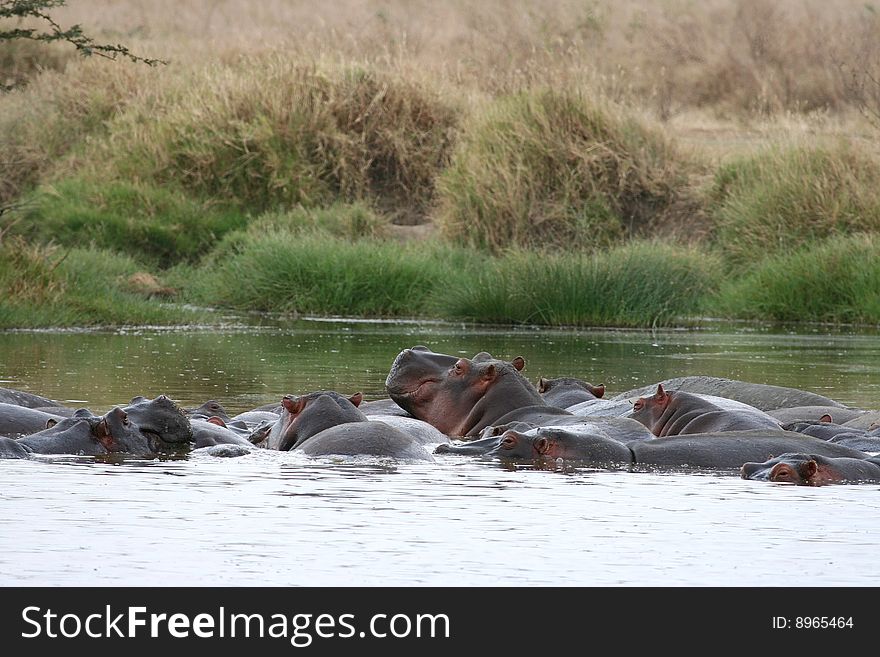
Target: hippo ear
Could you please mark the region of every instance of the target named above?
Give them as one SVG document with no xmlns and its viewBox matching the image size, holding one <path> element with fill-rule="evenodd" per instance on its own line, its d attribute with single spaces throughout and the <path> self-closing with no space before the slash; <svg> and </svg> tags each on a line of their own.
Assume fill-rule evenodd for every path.
<svg viewBox="0 0 880 657">
<path fill-rule="evenodd" d="M 359 407 L 359 406 L 363 400 L 363 392 L 357 392 L 348 398 L 355 407 Z"/>
<path fill-rule="evenodd" d="M 541 437 L 536 440 L 534 444 L 534 448 L 537 453 L 544 455 L 550 450 L 550 442 L 546 437 Z"/>
<path fill-rule="evenodd" d="M 813 459 L 809 460 L 799 465 L 798 470 L 800 475 L 805 481 L 809 481 L 813 477 L 814 477 L 818 470 L 818 463 Z"/>
<path fill-rule="evenodd" d="M 74 417 L 79 418 L 85 418 L 93 416 L 92 412 L 88 409 L 84 408 L 78 408 L 74 413 Z"/>
<path fill-rule="evenodd" d="M 130 402 L 130 404 L 135 404 L 148 401 L 146 397 L 142 396 L 137 396 L 133 398 L 132 398 Z"/>
<path fill-rule="evenodd" d="M 220 418 L 216 416 L 212 416 L 207 419 L 207 422 L 212 424 L 226 428 L 226 423 Z"/>
<path fill-rule="evenodd" d="M 517 371 L 522 371 L 525 366 L 525 360 L 520 356 L 516 356 L 511 362 Z"/>
<path fill-rule="evenodd" d="M 831 414 L 825 413 L 827 414 L 823 414 L 819 419 L 819 422 L 833 423 L 833 418 Z"/>
<path fill-rule="evenodd" d="M 600 384 L 596 386 L 592 386 L 592 394 L 597 398 L 602 398 L 605 392 L 605 388 L 604 384 Z"/>
<path fill-rule="evenodd" d="M 497 376 L 497 370 L 494 364 L 490 364 L 482 371 L 482 379 L 486 381 L 490 381 L 494 380 Z"/>
<path fill-rule="evenodd" d="M 546 392 L 548 387 L 548 381 L 544 377 L 540 377 L 538 383 L 538 387 L 537 385 L 538 392 L 542 394 Z"/>
<path fill-rule="evenodd" d="M 662 384 L 658 384 L 657 389 L 655 396 L 658 400 L 661 400 L 665 398 L 667 394 L 664 390 L 662 386 Z"/>
<path fill-rule="evenodd" d="M 47 420 L 46 425 L 46 429 L 54 427 L 57 423 L 57 420 L 51 418 Z"/>
</svg>

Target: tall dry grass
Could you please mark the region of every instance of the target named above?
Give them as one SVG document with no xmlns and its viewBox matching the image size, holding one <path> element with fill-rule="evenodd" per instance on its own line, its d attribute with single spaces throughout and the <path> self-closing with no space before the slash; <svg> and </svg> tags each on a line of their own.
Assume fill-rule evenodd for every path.
<svg viewBox="0 0 880 657">
<path fill-rule="evenodd" d="M 284 0 L 192 0 L 183 4 L 172 0 L 72 0 L 58 16 L 114 40 L 126 40 L 138 46 L 146 56 L 169 56 L 179 63 L 199 52 L 213 58 L 231 53 L 278 47 L 315 57 L 344 58 L 442 79 L 460 87 L 487 93 L 509 92 L 539 83 L 593 88 L 650 109 L 663 119 L 696 106 L 737 116 L 757 112 L 836 110 L 854 103 L 854 90 L 843 82 L 839 64 L 854 65 L 861 70 L 880 53 L 880 15 L 873 3 L 856 0 L 706 0 L 699 2 L 632 0 L 503 0 L 430 2 L 426 0 L 339 0 L 331 3 L 295 2 Z"/>
</svg>

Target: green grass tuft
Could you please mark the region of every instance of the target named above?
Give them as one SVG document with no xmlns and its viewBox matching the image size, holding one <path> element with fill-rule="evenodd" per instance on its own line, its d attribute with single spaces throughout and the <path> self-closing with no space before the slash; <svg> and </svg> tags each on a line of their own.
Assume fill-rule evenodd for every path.
<svg viewBox="0 0 880 657">
<path fill-rule="evenodd" d="M 766 319 L 783 322 L 819 321 L 841 323 L 880 323 L 880 261 L 876 256 L 880 243 L 880 237 L 873 235 L 837 236 L 818 244 L 803 247 L 795 253 L 783 254 L 768 258 L 743 278 L 730 281 L 723 286 L 713 304 L 717 313 L 731 318 Z"/>
<path fill-rule="evenodd" d="M 136 291 L 139 272 L 144 276 L 138 264 L 129 258 L 106 251 L 83 248 L 64 250 L 57 247 L 32 246 L 19 238 L 7 238 L 0 247 L 0 329 L 14 328 L 111 326 L 155 324 L 181 324 L 203 321 L 204 315 L 159 302 Z"/>
<path fill-rule="evenodd" d="M 67 246 L 87 246 L 93 243 L 96 247 L 127 254 L 150 264 L 167 267 L 180 261 L 194 261 L 212 249 L 227 232 L 245 225 L 248 218 L 239 211 L 214 209 L 187 196 L 171 187 L 160 188 L 141 183 L 112 182 L 98 183 L 80 179 L 66 179 L 54 185 L 42 187 L 33 197 L 15 230 L 46 242 L 50 241 Z"/>
<path fill-rule="evenodd" d="M 490 323 L 595 326 L 622 326 L 645 327 L 669 325 L 678 319 L 694 315 L 700 311 L 702 299 L 716 286 L 717 260 L 698 252 L 660 243 L 634 242 L 597 255 L 547 255 L 524 251 L 512 253 L 492 261 L 471 280 L 464 280 L 446 290 L 439 301 L 443 314 Z"/>
</svg>

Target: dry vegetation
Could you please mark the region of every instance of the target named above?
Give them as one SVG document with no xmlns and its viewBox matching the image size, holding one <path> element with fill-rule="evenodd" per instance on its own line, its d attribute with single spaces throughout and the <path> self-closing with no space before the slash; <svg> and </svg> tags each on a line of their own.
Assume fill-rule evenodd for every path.
<svg viewBox="0 0 880 657">
<path fill-rule="evenodd" d="M 405 224 L 424 224 L 438 243 L 400 257 L 440 263 L 462 243 L 479 252 L 454 256 L 472 264 L 513 250 L 516 257 L 493 264 L 500 280 L 514 271 L 541 271 L 541 249 L 576 251 L 577 258 L 631 245 L 629 266 L 639 268 L 644 240 L 659 240 L 701 277 L 700 252 L 728 274 L 754 270 L 771 256 L 787 257 L 841 236 L 880 232 L 880 10 L 862 0 L 661 0 L 577 0 L 517 1 L 340 0 L 322 3 L 281 0 L 71 0 L 55 17 L 63 24 L 80 23 L 97 41 L 124 44 L 140 55 L 169 61 L 154 69 L 134 63 L 84 60 L 59 44 L 49 49 L 12 41 L 0 58 L 0 101 L 0 228 L 34 242 L 120 251 L 147 268 L 218 267 L 217 275 L 238 278 L 260 271 L 260 307 L 269 308 L 284 258 L 305 257 L 298 235 L 307 228 L 309 247 L 320 251 L 320 232 L 352 242 L 322 255 L 328 265 L 376 261 L 375 271 L 359 270 L 380 297 L 384 272 L 372 253 L 397 254 L 385 241 Z M 613 269 L 611 258 L 559 265 L 564 272 Z M 405 299 L 384 299 L 362 312 L 405 312 Z M 228 249 L 242 267 L 223 271 L 217 249 Z M 196 300 L 244 306 L 253 301 L 205 295 Z M 568 322 L 588 322 L 607 313 L 574 311 Z M 518 296 L 545 296 L 538 284 L 521 286 Z M 654 319 L 694 310 L 685 306 L 652 312 Z M 469 299 L 438 305 L 425 295 L 425 307 L 466 307 Z M 218 290 L 201 272 L 199 290 Z M 728 296 L 724 312 L 743 316 Z M 184 275 L 173 286 L 186 292 Z M 278 255 L 277 269 L 264 266 Z"/>
</svg>

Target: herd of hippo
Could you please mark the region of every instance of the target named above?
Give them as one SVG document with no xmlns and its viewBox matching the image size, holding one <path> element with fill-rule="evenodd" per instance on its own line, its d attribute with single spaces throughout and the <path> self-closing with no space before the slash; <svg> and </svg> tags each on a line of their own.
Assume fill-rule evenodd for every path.
<svg viewBox="0 0 880 657">
<path fill-rule="evenodd" d="M 348 396 L 329 390 L 286 396 L 276 402 L 230 417 L 220 403 L 212 400 L 197 408 L 182 409 L 165 395 L 150 399 L 138 397 L 101 415 L 68 407 L 41 396 L 0 387 L 0 458 L 29 458 L 38 454 L 106 455 L 116 453 L 150 456 L 202 449 L 215 456 L 242 456 L 257 448 L 297 452 L 313 456 L 336 455 L 384 456 L 416 461 L 433 461 L 433 454 L 462 455 L 557 464 L 560 460 L 600 468 L 690 468 L 740 472 L 743 478 L 810 485 L 880 481 L 880 433 L 880 412 L 849 408 L 827 397 L 796 389 L 701 376 L 675 378 L 605 399 L 605 387 L 570 378 L 540 379 L 536 387 L 523 376 L 524 360 L 502 361 L 483 351 L 470 359 L 438 353 L 420 345 L 397 354 L 386 380 L 387 400 L 364 401 L 361 392 Z"/>
</svg>

